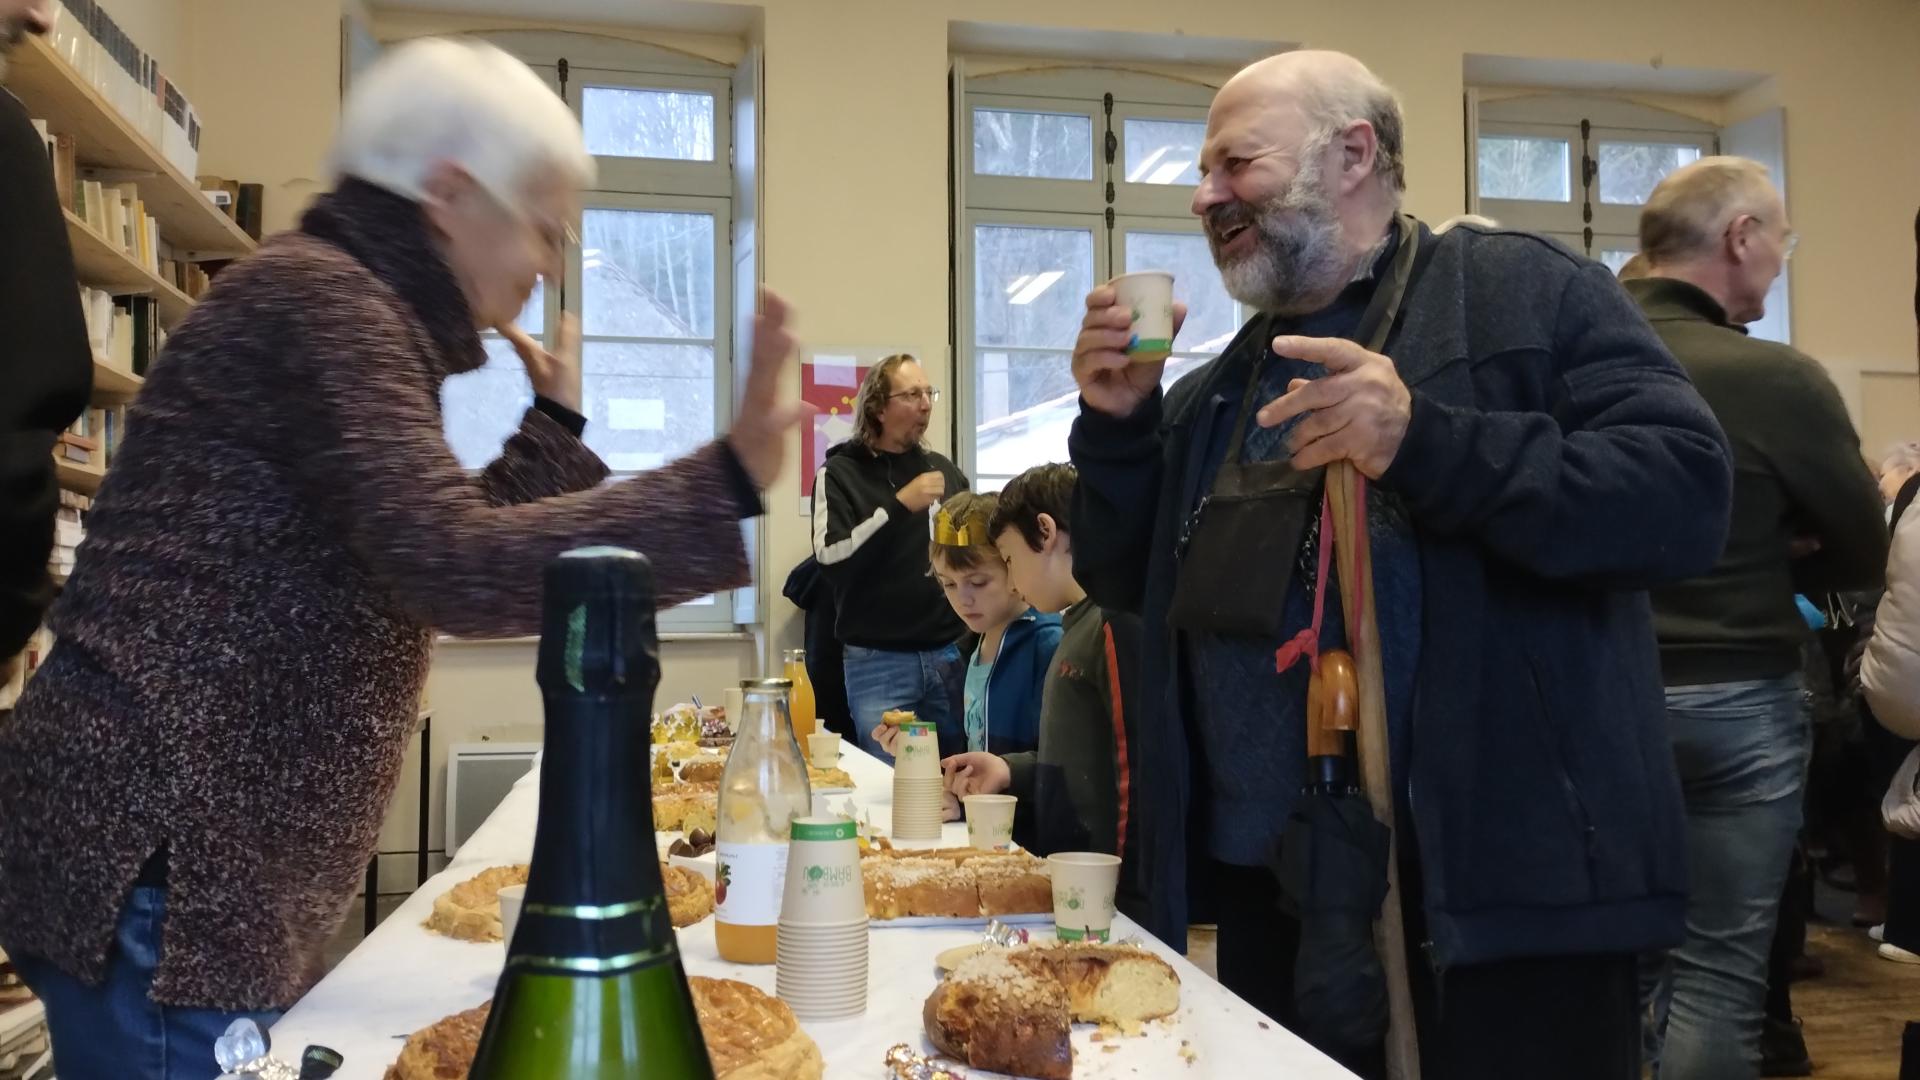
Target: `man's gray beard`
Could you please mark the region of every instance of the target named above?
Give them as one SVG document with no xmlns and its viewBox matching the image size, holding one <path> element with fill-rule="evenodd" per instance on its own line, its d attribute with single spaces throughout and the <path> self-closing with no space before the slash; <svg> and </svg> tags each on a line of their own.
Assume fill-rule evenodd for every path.
<svg viewBox="0 0 1920 1080">
<path fill-rule="evenodd" d="M 1342 224 L 1316 170 L 1302 169 L 1288 189 L 1260 204 L 1251 227 L 1258 233 L 1255 251 L 1228 263 L 1216 259 L 1227 293 L 1241 303 L 1267 314 L 1300 315 L 1319 309 L 1346 283 L 1349 271 Z"/>
</svg>

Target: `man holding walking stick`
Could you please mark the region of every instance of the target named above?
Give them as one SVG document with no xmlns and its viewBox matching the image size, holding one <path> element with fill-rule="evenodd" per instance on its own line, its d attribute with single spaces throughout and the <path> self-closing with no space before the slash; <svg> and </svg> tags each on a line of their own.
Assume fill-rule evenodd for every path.
<svg viewBox="0 0 1920 1080">
<path fill-rule="evenodd" d="M 1184 940 L 1190 887 L 1210 894 L 1218 924 L 1221 981 L 1284 1023 L 1294 1023 L 1299 923 L 1282 912 L 1273 864 L 1305 774 L 1308 665 L 1286 662 L 1302 640 L 1362 646 L 1360 694 L 1380 722 L 1361 725 L 1361 758 L 1389 789 L 1370 791 L 1376 816 L 1393 828 L 1400 888 L 1387 899 L 1406 927 L 1381 961 L 1418 1020 L 1419 1050 L 1398 1030 L 1395 1075 L 1626 1080 L 1639 1075 L 1635 955 L 1679 941 L 1686 888 L 1681 801 L 1668 746 L 1645 588 L 1710 567 L 1725 540 L 1731 481 L 1727 445 L 1710 411 L 1606 270 L 1533 236 L 1465 225 L 1438 237 L 1402 212 L 1402 116 L 1390 90 L 1353 57 L 1300 51 L 1256 63 L 1228 82 L 1213 102 L 1193 211 L 1202 219 L 1228 291 L 1257 313 L 1222 355 L 1162 394 L 1162 364 L 1129 359 L 1132 314 L 1107 286 L 1093 291 L 1073 362 L 1083 404 L 1069 447 L 1080 474 L 1075 574 L 1099 603 L 1143 614 L 1149 641 L 1142 684 L 1163 694 L 1142 733 L 1142 857 L 1156 889 L 1148 927 L 1167 940 Z M 1328 465 L 1358 473 L 1332 496 L 1341 544 L 1363 544 L 1366 594 L 1348 616 L 1318 553 Z"/>
</svg>

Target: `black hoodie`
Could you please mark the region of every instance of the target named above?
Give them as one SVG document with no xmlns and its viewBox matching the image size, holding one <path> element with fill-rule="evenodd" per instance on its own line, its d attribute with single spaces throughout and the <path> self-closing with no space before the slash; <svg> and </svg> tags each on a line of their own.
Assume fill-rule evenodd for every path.
<svg viewBox="0 0 1920 1080">
<path fill-rule="evenodd" d="M 943 647 L 958 640 L 965 630 L 930 573 L 928 514 L 907 511 L 895 494 L 920 474 L 937 469 L 945 476 L 947 496 L 969 489 L 967 479 L 946 456 L 920 447 L 896 454 L 873 450 L 854 439 L 831 448 L 814 484 L 812 519 L 814 555 L 831 586 L 837 609 L 837 637 L 846 645 L 893 651 L 920 651 Z"/>
<path fill-rule="evenodd" d="M 7 328 L 0 346 L 0 663 L 19 651 L 34 630 L 50 597 L 47 571 L 59 495 L 52 455 L 57 436 L 87 407 L 92 375 L 91 349 L 77 291 L 70 249 L 49 159 L 22 103 L 0 88 L 0 322 Z"/>
</svg>

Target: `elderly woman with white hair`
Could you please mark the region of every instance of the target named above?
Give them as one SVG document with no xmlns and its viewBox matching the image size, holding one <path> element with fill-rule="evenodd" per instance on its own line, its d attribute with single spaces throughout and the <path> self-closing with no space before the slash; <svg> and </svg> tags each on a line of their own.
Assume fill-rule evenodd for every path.
<svg viewBox="0 0 1920 1080">
<path fill-rule="evenodd" d="M 553 353 L 516 334 L 537 398 L 495 462 L 477 474 L 463 471 L 443 438 L 439 391 L 448 376 L 482 366 L 481 327 L 508 327 L 541 276 L 556 274 L 592 163 L 573 115 L 523 64 L 488 46 L 430 39 L 397 48 L 366 74 L 346 103 L 334 158 L 338 183 L 288 232 L 222 274 L 212 292 L 177 329 L 133 409 L 128 437 L 96 502 L 88 542 L 51 622 L 59 642 L 0 732 L 0 941 L 47 1008 L 58 1067 L 64 1080 L 208 1077 L 214 1040 L 236 1015 L 271 1018 L 307 988 L 367 864 L 413 728 L 434 632 L 498 637 L 535 632 L 542 564 L 572 546 L 618 543 L 650 555 L 669 605 L 749 581 L 739 520 L 761 513 L 758 491 L 775 476 L 797 408 L 775 395 L 792 343 L 773 297 L 755 328 L 752 371 L 733 432 L 664 468 L 609 486 L 606 467 L 583 444 L 577 333 L 564 332 Z"/>
</svg>

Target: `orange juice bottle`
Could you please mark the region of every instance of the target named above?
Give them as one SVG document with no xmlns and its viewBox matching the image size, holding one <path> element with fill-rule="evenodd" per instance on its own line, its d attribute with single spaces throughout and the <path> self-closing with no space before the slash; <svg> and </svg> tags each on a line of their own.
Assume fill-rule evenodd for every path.
<svg viewBox="0 0 1920 1080">
<path fill-rule="evenodd" d="M 791 686 L 787 679 L 759 679 L 742 682 L 744 703 L 732 749 L 720 780 L 716 834 L 715 933 L 719 956 L 734 963 L 774 964 L 791 820 L 809 814 L 811 802 L 808 775 L 786 713 Z"/>
<path fill-rule="evenodd" d="M 805 757 L 805 741 L 817 728 L 816 705 L 814 692 L 806 667 L 805 649 L 796 649 L 785 653 L 785 676 L 793 685 L 789 706 L 789 711 L 794 732 Z"/>
</svg>

